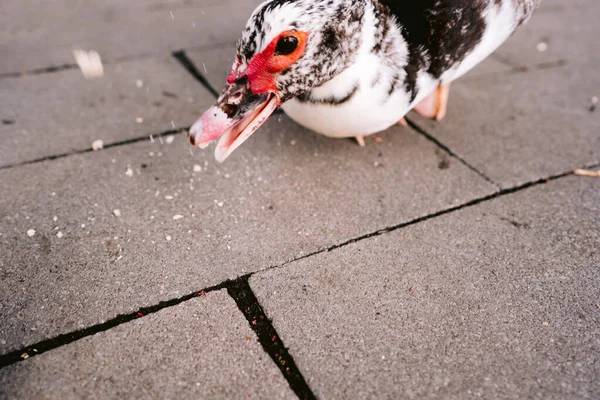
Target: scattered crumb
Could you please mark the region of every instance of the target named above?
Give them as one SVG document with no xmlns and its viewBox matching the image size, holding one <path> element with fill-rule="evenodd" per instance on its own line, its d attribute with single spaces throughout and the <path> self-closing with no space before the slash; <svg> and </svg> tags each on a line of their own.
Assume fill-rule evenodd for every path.
<svg viewBox="0 0 600 400">
<path fill-rule="evenodd" d="M 133 175 L 133 171 L 132 169 L 128 167 L 125 173 L 128 177 L 132 177 Z"/>
<path fill-rule="evenodd" d="M 176 138 L 172 135 L 166 137 L 165 141 L 167 144 L 171 144 L 174 140 Z"/>
<path fill-rule="evenodd" d="M 81 228 L 85 228 L 86 225 L 85 224 L 81 224 Z"/>
<path fill-rule="evenodd" d="M 137 79 L 136 82 L 136 87 L 140 89 L 144 86 L 142 85 L 144 85 L 142 80 L 141 79 Z"/>
<path fill-rule="evenodd" d="M 594 112 L 596 108 L 599 101 L 599 99 L 597 96 L 593 96 L 590 100 L 591 102 L 591 106 L 590 104 L 589 110 L 590 112 Z"/>
<path fill-rule="evenodd" d="M 119 209 L 115 209 L 114 208 L 113 213 L 116 217 L 120 217 L 121 215 L 121 211 Z"/>
<path fill-rule="evenodd" d="M 37 232 L 33 229 L 29 229 L 26 233 L 28 237 L 33 237 L 36 233 Z"/>
<path fill-rule="evenodd" d="M 172 19 L 174 19 L 174 15 L 172 11 L 169 11 L 170 14 Z"/>
<path fill-rule="evenodd" d="M 536 49 L 540 52 L 544 52 L 546 51 L 548 47 L 547 43 L 543 42 L 539 42 L 536 47 Z"/>
<path fill-rule="evenodd" d="M 167 241 L 171 241 L 171 239 L 172 239 L 170 235 L 167 235 L 166 238 Z"/>
<path fill-rule="evenodd" d="M 290 143 L 293 147 L 294 146 L 296 145 L 296 141 L 295 140 L 291 140 Z"/>
<path fill-rule="evenodd" d="M 102 62 L 98 52 L 94 51 L 74 50 L 73 52 L 76 62 L 83 74 L 86 79 L 92 79 L 102 77 L 104 73 Z"/>
<path fill-rule="evenodd" d="M 103 140 L 98 139 L 98 140 L 93 141 L 91 145 L 93 150 L 94 151 L 98 151 L 104 148 L 104 144 Z"/>
<path fill-rule="evenodd" d="M 140 124 L 144 122 L 144 121 L 142 117 L 137 117 L 135 120 L 136 123 Z"/>
<path fill-rule="evenodd" d="M 549 322 L 545 321 L 544 323 L 543 321 L 543 326 L 549 326 Z"/>
<path fill-rule="evenodd" d="M 29 354 L 25 353 L 24 352 L 21 356 L 22 359 L 25 360 L 29 358 Z"/>
<path fill-rule="evenodd" d="M 54 216 L 53 219 L 54 222 L 57 222 L 58 218 L 57 216 Z"/>
<path fill-rule="evenodd" d="M 174 196 L 169 195 L 165 196 L 165 199 L 168 200 L 172 200 L 175 198 L 173 197 Z"/>
<path fill-rule="evenodd" d="M 384 140 L 380 137 L 376 136 L 374 139 L 374 140 L 376 143 L 380 143 Z"/>
<path fill-rule="evenodd" d="M 202 171 L 202 167 L 199 165 L 197 164 L 193 166 L 193 171 L 196 172 L 200 172 Z"/>
<path fill-rule="evenodd" d="M 183 216 L 178 214 L 173 216 L 173 220 L 179 220 L 183 218 Z"/>
<path fill-rule="evenodd" d="M 63 237 L 64 235 L 60 230 L 56 235 L 59 239 Z"/>
<path fill-rule="evenodd" d="M 575 175 L 588 177 L 600 177 L 600 170 L 596 171 L 587 170 L 583 169 L 578 169 L 574 171 L 574 173 Z"/>
</svg>

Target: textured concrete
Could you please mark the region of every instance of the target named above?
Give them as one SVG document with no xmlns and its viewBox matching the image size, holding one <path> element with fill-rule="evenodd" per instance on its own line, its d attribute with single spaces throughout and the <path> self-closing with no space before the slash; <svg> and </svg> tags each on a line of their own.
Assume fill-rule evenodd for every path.
<svg viewBox="0 0 600 400">
<path fill-rule="evenodd" d="M 0 171 L 0 269 L 0 353 L 127 312 L 201 289 L 239 275 L 288 261 L 322 248 L 492 193 L 496 189 L 454 159 L 449 158 L 422 136 L 406 128 L 396 127 L 380 137 L 383 141 L 361 148 L 351 140 L 330 140 L 304 130 L 281 115 L 269 122 L 222 165 L 215 164 L 212 147 L 204 151 L 192 150 L 183 134 L 176 137 L 172 143 L 144 142 Z M 25 234 L 30 228 L 38 231 L 32 238 Z"/>
<path fill-rule="evenodd" d="M 226 79 L 230 71 L 236 55 L 236 48 L 235 44 L 231 44 L 231 45 L 220 47 L 216 49 L 201 51 L 196 51 L 192 50 L 187 52 L 188 56 L 217 92 L 220 92 L 226 83 Z"/>
<path fill-rule="evenodd" d="M 255 275 L 250 284 L 311 387 L 320 398 L 497 398 L 590 399 L 600 397 L 600 285 L 598 244 L 600 240 L 600 181 L 589 178 L 569 177 L 462 210 L 294 263 L 282 268 Z"/>
<path fill-rule="evenodd" d="M 194 80 L 174 58 L 166 56 L 157 59 L 130 61 L 107 66 L 103 79 L 85 80 L 80 70 L 68 70 L 55 73 L 0 80 L 0 93 L 11 94 L 0 96 L 0 167 L 49 156 L 91 148 L 92 141 L 102 139 L 105 145 L 151 134 L 155 134 L 179 127 L 189 126 L 203 109 L 213 102 L 211 95 L 199 83 Z"/>
<path fill-rule="evenodd" d="M 574 70 L 581 72 L 588 71 L 590 66 L 595 67 L 600 60 L 597 43 L 598 32 L 597 17 L 600 13 L 600 2 L 593 0 L 574 0 L 570 1 L 558 0 L 543 0 L 540 7 L 526 25 L 520 28 L 518 32 L 503 46 L 497 51 L 497 55 L 506 61 L 516 66 L 524 65 L 529 66 L 565 60 Z M 546 44 L 545 49 L 541 43 Z M 542 46 L 538 50 L 538 45 Z"/>
<path fill-rule="evenodd" d="M 587 165 L 600 164 L 600 112 L 590 112 L 590 98 L 596 94 L 600 83 L 600 76 L 588 68 L 586 74 L 580 74 L 567 67 L 548 69 L 458 82 L 452 86 L 448 115 L 442 122 L 427 121 L 413 113 L 409 114 L 426 130 L 495 182 L 505 188 L 540 179 Z"/>
<path fill-rule="evenodd" d="M 0 398 L 13 399 L 49 399 L 112 398 L 167 399 L 198 398 L 241 399 L 260 398 L 267 399 L 296 398 L 277 368 L 263 351 L 248 323 L 225 292 L 209 293 L 205 298 L 198 298 L 48 352 L 0 371 Z"/>
<path fill-rule="evenodd" d="M 262 0 L 183 0 L 161 1 L 130 0 L 126 1 L 114 0 L 95 2 L 80 0 L 45 0 L 42 8 L 38 2 L 27 0 L 3 0 L 0 10 L 0 52 L 2 59 L 0 74 L 26 71 L 74 62 L 72 51 L 76 49 L 96 50 L 106 62 L 112 62 L 118 58 L 145 55 L 163 55 L 184 47 L 202 47 L 236 41 L 251 12 Z"/>
</svg>

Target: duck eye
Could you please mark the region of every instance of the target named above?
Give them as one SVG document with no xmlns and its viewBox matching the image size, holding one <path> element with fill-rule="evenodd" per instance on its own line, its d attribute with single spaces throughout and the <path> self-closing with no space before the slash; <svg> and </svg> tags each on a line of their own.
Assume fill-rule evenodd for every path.
<svg viewBox="0 0 600 400">
<path fill-rule="evenodd" d="M 275 51 L 275 55 L 288 55 L 295 51 L 298 46 L 298 40 L 295 36 L 291 35 L 290 36 L 286 36 L 280 39 L 277 43 Z"/>
</svg>

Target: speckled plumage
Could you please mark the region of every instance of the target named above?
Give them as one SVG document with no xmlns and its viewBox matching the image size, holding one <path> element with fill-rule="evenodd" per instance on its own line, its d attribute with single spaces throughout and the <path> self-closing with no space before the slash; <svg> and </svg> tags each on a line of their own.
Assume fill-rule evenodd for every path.
<svg viewBox="0 0 600 400">
<path fill-rule="evenodd" d="M 282 107 L 296 121 L 316 131 L 330 136 L 341 137 L 370 134 L 385 129 L 403 117 L 412 107 L 440 84 L 453 81 L 485 58 L 530 17 L 540 0 L 274 0 L 263 3 L 253 14 L 238 44 L 238 61 L 242 66 L 265 47 L 280 32 L 290 29 L 310 31 L 310 44 L 300 60 L 277 78 L 277 87 L 284 102 Z"/>
<path fill-rule="evenodd" d="M 190 130 L 190 141 L 197 146 L 225 134 L 218 147 L 223 160 L 268 118 L 260 108 L 269 103 L 269 111 L 280 105 L 293 120 L 315 131 L 331 137 L 360 137 L 384 130 L 396 123 L 414 107 L 420 112 L 434 91 L 439 95 L 434 118 L 442 118 L 447 98 L 448 84 L 463 75 L 487 57 L 529 19 L 541 0 L 270 0 L 260 5 L 251 16 L 237 46 L 237 55 L 226 87 L 215 105 Z M 280 57 L 274 50 L 281 39 L 290 35 L 302 45 L 292 58 Z M 226 115 L 225 120 L 213 116 Z"/>
</svg>

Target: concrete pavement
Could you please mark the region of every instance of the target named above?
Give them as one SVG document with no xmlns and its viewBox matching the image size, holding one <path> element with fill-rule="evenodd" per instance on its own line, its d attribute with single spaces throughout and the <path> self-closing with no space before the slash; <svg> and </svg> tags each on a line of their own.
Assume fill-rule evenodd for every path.
<svg viewBox="0 0 600 400">
<path fill-rule="evenodd" d="M 214 100 L 211 89 L 220 90 L 233 58 L 233 43 L 256 1 L 146 2 L 88 4 L 57 0 L 47 4 L 53 17 L 29 2 L 10 1 L 0 7 L 0 52 L 7 54 L 0 66 L 0 300 L 0 398 L 314 398 L 598 398 L 600 291 L 599 180 L 571 174 L 576 169 L 600 166 L 600 115 L 590 101 L 600 94 L 595 47 L 597 3 L 591 0 L 546 0 L 531 22 L 477 69 L 452 86 L 448 117 L 438 124 L 410 114 L 411 127 L 391 127 L 362 149 L 349 140 L 329 140 L 298 126 L 282 114 L 275 116 L 224 164 L 216 165 L 211 150 L 191 149 L 182 131 Z M 105 61 L 105 77 L 87 81 L 73 64 L 72 49 L 97 49 Z M 179 49 L 211 87 L 204 86 L 171 53 Z M 91 143 L 101 138 L 106 148 L 93 153 Z"/>
</svg>

